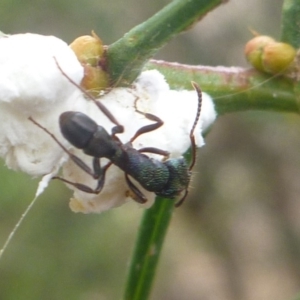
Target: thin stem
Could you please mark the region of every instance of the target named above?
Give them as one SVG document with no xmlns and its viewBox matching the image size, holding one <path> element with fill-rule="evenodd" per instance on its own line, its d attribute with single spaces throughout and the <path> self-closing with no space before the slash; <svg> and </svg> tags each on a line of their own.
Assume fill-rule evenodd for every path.
<svg viewBox="0 0 300 300">
<path fill-rule="evenodd" d="M 154 205 L 149 209 L 145 211 L 139 230 L 136 246 L 132 258 L 126 284 L 124 300 L 144 300 L 148 299 L 151 289 L 155 274 L 158 261 L 167 229 L 169 225 L 174 207 L 174 201 L 157 197 Z"/>
<path fill-rule="evenodd" d="M 198 21 L 211 10 L 226 1 L 222 0 L 174 0 L 159 12 L 143 23 L 135 27 L 131 30 L 123 37 L 108 47 L 107 56 L 107 66 L 112 82 L 118 85 L 128 85 L 136 78 L 141 71 L 145 63 L 163 46 L 172 38 L 179 33 L 189 28 Z"/>
<path fill-rule="evenodd" d="M 147 69 L 155 69 L 160 71 L 166 78 L 169 84 L 175 89 L 183 89 L 181 88 L 191 89 L 191 81 L 195 81 L 201 88 L 205 92 L 209 93 L 214 99 L 215 106 L 218 114 L 241 111 L 252 110 L 261 110 L 298 113 L 300 109 L 297 99 L 296 83 L 289 79 L 282 77 L 275 77 L 250 69 L 217 67 L 194 66 L 151 60 L 146 66 Z"/>
<path fill-rule="evenodd" d="M 283 4 L 282 14 L 281 31 L 281 40 L 292 45 L 296 48 L 300 48 L 300 21 L 299 23 L 300 17 L 300 1 L 298 0 L 285 0 Z"/>
</svg>

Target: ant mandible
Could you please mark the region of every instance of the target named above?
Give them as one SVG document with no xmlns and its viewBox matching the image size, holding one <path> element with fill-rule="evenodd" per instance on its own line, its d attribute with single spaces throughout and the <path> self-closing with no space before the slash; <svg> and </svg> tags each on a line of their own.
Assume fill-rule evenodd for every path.
<svg viewBox="0 0 300 300">
<path fill-rule="evenodd" d="M 187 197 L 191 174 L 193 168 L 196 160 L 196 147 L 194 133 L 200 114 L 202 102 L 202 94 L 198 85 L 194 81 L 192 84 L 198 96 L 198 105 L 195 119 L 189 135 L 191 143 L 192 158 L 189 166 L 184 158 L 168 158 L 169 152 L 164 150 L 152 147 L 147 147 L 139 149 L 133 148 L 132 144 L 134 140 L 143 134 L 156 130 L 163 125 L 163 121 L 158 117 L 152 114 L 140 111 L 137 107 L 137 98 L 134 104 L 136 112 L 155 123 L 141 127 L 127 143 L 122 143 L 116 134 L 124 132 L 124 127 L 118 123 L 118 122 L 105 105 L 97 100 L 68 76 L 56 62 L 58 67 L 62 73 L 69 81 L 80 89 L 88 98 L 92 100 L 107 118 L 115 125 L 110 135 L 102 126 L 98 124 L 88 116 L 81 112 L 67 111 L 61 114 L 59 118 L 60 131 L 66 140 L 75 147 L 82 150 L 86 154 L 93 157 L 93 167 L 91 168 L 77 156 L 73 154 L 49 131 L 31 117 L 29 119 L 53 138 L 60 147 L 69 155 L 70 159 L 84 171 L 98 181 L 95 189 L 83 184 L 72 182 L 59 176 L 53 177 L 69 184 L 84 192 L 96 194 L 100 193 L 105 183 L 105 175 L 108 168 L 113 164 L 117 166 L 124 171 L 126 181 L 130 190 L 133 192 L 135 201 L 139 203 L 145 203 L 147 200 L 143 193 L 136 186 L 129 177 L 130 176 L 140 183 L 143 188 L 160 196 L 172 199 L 183 193 L 182 198 L 174 205 L 177 207 L 181 205 Z M 166 159 L 162 161 L 149 157 L 143 153 L 151 153 L 161 155 Z M 103 168 L 100 163 L 100 158 L 106 158 L 110 160 Z"/>
</svg>

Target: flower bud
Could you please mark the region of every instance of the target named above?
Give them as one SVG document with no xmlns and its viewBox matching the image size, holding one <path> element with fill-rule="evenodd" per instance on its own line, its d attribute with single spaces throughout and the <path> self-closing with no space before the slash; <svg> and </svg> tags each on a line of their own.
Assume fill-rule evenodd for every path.
<svg viewBox="0 0 300 300">
<path fill-rule="evenodd" d="M 107 73 L 104 71 L 99 67 L 94 67 L 90 65 L 86 64 L 85 66 L 84 64 L 84 77 L 81 82 L 81 86 L 87 90 L 95 96 L 99 95 L 100 91 L 108 87 L 109 85 L 109 81 Z"/>
<path fill-rule="evenodd" d="M 92 66 L 97 66 L 98 62 L 103 54 L 104 52 L 104 48 L 101 39 L 95 35 L 91 36 L 85 35 L 87 36 L 82 36 L 77 38 L 70 44 L 70 48 L 74 51 L 79 61 L 83 64 L 88 64 Z"/>
<path fill-rule="evenodd" d="M 104 57 L 104 53 L 105 49 L 100 38 L 92 31 L 92 36 L 82 36 L 76 39 L 70 44 L 70 48 L 74 51 L 77 57 L 81 64 L 84 68 L 84 77 L 81 83 L 81 86 L 90 91 L 93 95 L 97 96 L 101 90 L 106 89 L 109 85 L 109 78 L 107 73 L 100 67 L 103 65 Z"/>
<path fill-rule="evenodd" d="M 296 55 L 296 51 L 291 45 L 284 43 L 278 42 L 274 42 L 265 46 L 262 57 L 262 63 L 264 71 L 271 74 L 276 74 L 280 72 L 284 71 L 290 66 L 294 59 Z"/>
<path fill-rule="evenodd" d="M 271 43 L 274 43 L 275 41 L 274 39 L 268 36 L 266 36 L 261 35 L 253 38 L 246 44 L 244 52 L 247 59 L 252 66 L 257 69 L 264 72 L 264 68 L 262 62 L 262 57 L 265 46 Z"/>
</svg>

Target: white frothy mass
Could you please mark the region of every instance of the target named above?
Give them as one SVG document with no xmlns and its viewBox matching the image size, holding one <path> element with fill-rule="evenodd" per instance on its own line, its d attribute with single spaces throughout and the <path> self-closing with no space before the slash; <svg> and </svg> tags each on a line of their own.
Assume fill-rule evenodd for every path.
<svg viewBox="0 0 300 300">
<path fill-rule="evenodd" d="M 79 182 L 92 187 L 96 187 L 96 181 L 78 167 L 49 135 L 28 120 L 30 116 L 50 131 L 71 151 L 77 155 L 92 167 L 92 157 L 88 156 L 71 146 L 61 135 L 58 122 L 59 115 L 65 111 L 79 111 L 85 113 L 110 133 L 113 125 L 97 107 L 94 102 L 90 100 L 62 74 L 57 65 L 55 59 L 63 71 L 74 81 L 79 84 L 83 76 L 83 69 L 73 52 L 66 43 L 52 36 L 43 36 L 35 34 L 19 34 L 0 38 L 0 117 L 2 127 L 0 131 L 0 154 L 9 168 L 22 171 L 33 176 L 45 176 L 41 186 L 46 186 L 51 176 L 62 170 L 62 176 L 73 182 Z M 130 88 L 115 88 L 99 99 L 110 111 L 125 129 L 124 133 L 117 135 L 124 143 L 128 142 L 138 129 L 153 122 L 135 111 L 134 103 L 137 98 L 137 106 L 140 111 L 157 115 L 165 124 L 157 130 L 141 135 L 134 141 L 133 146 L 138 149 L 145 147 L 156 147 L 170 152 L 172 157 L 181 157 L 190 146 L 189 134 L 196 116 L 198 100 L 196 92 L 184 90 L 179 91 L 171 90 L 161 73 L 155 70 L 143 72 Z M 87 213 L 104 211 L 121 205 L 127 201 L 130 195 L 129 190 L 124 178 L 124 172 L 115 166 L 111 166 L 107 172 L 104 188 L 99 194 L 89 194 L 72 187 L 74 194 L 70 202 L 70 206 L 73 211 Z M 199 121 L 194 132 L 197 146 L 201 147 L 204 143 L 202 133 L 212 124 L 216 117 L 216 113 L 211 98 L 203 92 L 203 102 Z M 149 201 L 144 206 L 149 207 L 153 203 L 155 195 L 140 188 Z M 105 164 L 106 160 L 102 158 L 101 163 Z M 155 159 L 163 159 L 159 155 Z"/>
</svg>

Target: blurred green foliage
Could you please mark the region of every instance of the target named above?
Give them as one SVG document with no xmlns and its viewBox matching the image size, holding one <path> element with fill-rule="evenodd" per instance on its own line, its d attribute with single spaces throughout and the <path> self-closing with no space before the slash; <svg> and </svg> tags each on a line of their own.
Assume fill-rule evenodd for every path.
<svg viewBox="0 0 300 300">
<path fill-rule="evenodd" d="M 299 130 L 299 118 L 295 116 L 253 112 L 224 116 L 218 120 L 206 140 L 207 145 L 198 151 L 198 162 L 189 198 L 183 206 L 175 212 L 163 254 L 152 299 L 218 299 L 222 300 L 263 299 L 290 299 L 300 287 L 300 226 L 299 183 L 300 179 Z M 100 215 L 84 215 L 72 213 L 68 208 L 70 193 L 61 182 L 51 182 L 50 186 L 40 198 L 19 229 L 0 262 L 0 299 L 6 300 L 25 299 L 120 299 L 129 258 L 142 211 L 133 203 Z M 116 0 L 112 1 L 71 1 L 67 0 L 43 1 L 2 0 L 0 4 L 1 30 L 6 33 L 32 32 L 57 36 L 68 42 L 79 36 L 95 30 L 107 44 L 112 43 L 130 29 L 155 13 L 169 1 Z M 249 28 L 278 38 L 282 0 L 233 0 L 205 18 L 192 30 L 179 36 L 158 54 L 157 58 L 184 63 L 208 65 L 247 66 L 243 56 L 243 46 L 250 37 Z M 26 207 L 34 196 L 38 179 L 32 180 L 26 175 L 10 171 L 3 166 L 0 172 L 0 245 L 3 243 Z"/>
</svg>

